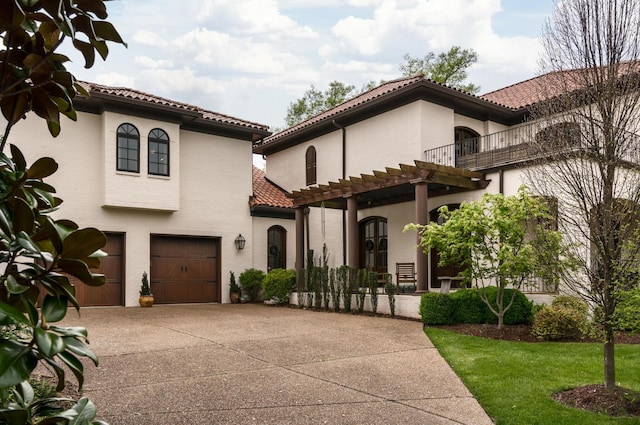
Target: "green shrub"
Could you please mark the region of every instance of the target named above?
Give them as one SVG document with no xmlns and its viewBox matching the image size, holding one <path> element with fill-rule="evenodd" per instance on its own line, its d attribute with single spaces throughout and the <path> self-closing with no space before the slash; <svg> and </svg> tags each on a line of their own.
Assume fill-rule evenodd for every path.
<svg viewBox="0 0 640 425">
<path fill-rule="evenodd" d="M 453 303 L 448 294 L 437 293 L 433 292 L 429 292 L 422 295 L 419 310 L 422 320 L 425 325 L 445 325 L 453 323 Z"/>
<path fill-rule="evenodd" d="M 623 291 L 619 294 L 619 298 L 614 317 L 614 322 L 616 330 L 620 331 L 636 333 L 640 332 L 640 289 L 633 289 L 628 291 Z"/>
<path fill-rule="evenodd" d="M 275 296 L 280 304 L 284 304 L 289 302 L 289 298 L 291 293 L 295 287 L 296 281 L 296 275 L 295 270 L 289 269 L 271 269 L 266 275 L 262 283 L 263 295 L 264 299 L 273 299 Z"/>
<path fill-rule="evenodd" d="M 578 311 L 574 309 L 561 306 L 546 306 L 537 312 L 533 320 L 532 330 L 532 334 L 544 340 L 553 340 L 579 337 L 585 320 L 584 316 Z"/>
<path fill-rule="evenodd" d="M 259 300 L 260 293 L 262 289 L 262 284 L 265 277 L 265 273 L 259 269 L 250 268 L 242 272 L 239 277 L 240 284 L 244 295 L 247 295 L 251 301 L 255 302 Z"/>
<path fill-rule="evenodd" d="M 486 317 L 486 314 L 488 309 L 478 295 L 478 289 L 460 289 L 450 294 L 450 297 L 453 304 L 452 308 L 453 312 L 452 323 L 486 323 L 491 319 Z M 490 310 L 488 313 L 491 314 Z"/>
<path fill-rule="evenodd" d="M 586 317 L 588 312 L 588 304 L 579 298 L 571 296 L 561 295 L 554 298 L 551 305 L 555 307 L 562 307 L 574 310 L 582 314 Z"/>
<path fill-rule="evenodd" d="M 497 310 L 496 304 L 497 288 L 493 286 L 489 286 L 481 289 L 461 289 L 450 294 L 453 305 L 453 323 L 469 323 L 473 324 L 484 323 L 497 324 L 498 320 L 481 298 L 479 294 L 484 293 L 491 304 Z M 527 299 L 525 295 L 519 291 L 511 289 L 504 289 L 505 305 L 507 305 L 514 291 L 516 291 L 514 302 L 504 315 L 504 324 L 509 325 L 524 324 L 531 323 L 533 315 L 533 303 Z"/>
</svg>

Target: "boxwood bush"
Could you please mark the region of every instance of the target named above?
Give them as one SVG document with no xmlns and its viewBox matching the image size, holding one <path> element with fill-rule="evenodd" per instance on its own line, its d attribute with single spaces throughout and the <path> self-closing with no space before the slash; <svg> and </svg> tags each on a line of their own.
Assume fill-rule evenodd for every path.
<svg viewBox="0 0 640 425">
<path fill-rule="evenodd" d="M 422 294 L 419 310 L 422 320 L 425 325 L 445 325 L 453 323 L 453 304 L 448 294 L 444 294 L 432 292 Z"/>
<path fill-rule="evenodd" d="M 469 289 L 461 289 L 451 294 L 454 305 L 454 316 L 453 318 L 455 323 L 484 323 L 497 324 L 497 316 L 493 314 L 486 304 L 480 299 L 480 293 L 485 293 L 490 303 L 497 309 L 496 304 L 497 288 L 493 286 L 477 289 L 473 288 Z M 512 289 L 504 289 L 505 305 L 509 301 L 514 291 L 516 292 L 514 302 L 504 316 L 504 321 L 505 325 L 511 325 L 531 323 L 533 316 L 533 304 L 522 292 Z"/>
<path fill-rule="evenodd" d="M 271 269 L 266 275 L 262 283 L 263 293 L 263 297 L 268 300 L 270 299 L 277 298 L 279 304 L 284 304 L 289 302 L 290 294 L 295 287 L 296 281 L 296 274 L 294 270 L 290 269 Z"/>
<path fill-rule="evenodd" d="M 555 340 L 567 338 L 574 338 L 581 335 L 581 330 L 585 320 L 585 316 L 578 310 L 561 306 L 555 306 L 546 306 L 536 313 L 533 321 L 532 330 L 532 334 L 544 340 Z"/>
<path fill-rule="evenodd" d="M 251 269 L 247 269 L 240 274 L 239 279 L 240 283 L 243 293 L 247 295 L 251 301 L 255 302 L 259 300 L 260 293 L 262 289 L 262 284 L 266 274 L 262 271 L 254 268 L 249 268 Z"/>
</svg>

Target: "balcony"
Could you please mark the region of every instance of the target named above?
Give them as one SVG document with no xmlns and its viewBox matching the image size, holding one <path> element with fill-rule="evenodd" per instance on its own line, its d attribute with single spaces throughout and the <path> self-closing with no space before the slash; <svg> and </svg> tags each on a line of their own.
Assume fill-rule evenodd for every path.
<svg viewBox="0 0 640 425">
<path fill-rule="evenodd" d="M 587 141 L 582 135 L 580 125 L 576 123 L 557 123 L 542 129 L 538 126 L 530 124 L 517 127 L 485 136 L 465 139 L 456 143 L 432 149 L 425 151 L 425 161 L 438 164 L 478 171 L 516 165 L 525 161 L 543 158 L 552 158 L 557 154 L 570 155 L 594 160 L 602 160 L 604 156 L 603 149 L 600 140 Z M 626 131 L 621 131 L 616 134 L 616 160 L 636 169 L 640 164 L 640 136 Z"/>
<path fill-rule="evenodd" d="M 515 164 L 527 160 L 533 156 L 530 148 L 534 130 L 531 125 L 527 125 L 484 136 L 468 139 L 448 145 L 425 151 L 426 161 L 444 165 L 472 170 L 482 170 Z"/>
</svg>

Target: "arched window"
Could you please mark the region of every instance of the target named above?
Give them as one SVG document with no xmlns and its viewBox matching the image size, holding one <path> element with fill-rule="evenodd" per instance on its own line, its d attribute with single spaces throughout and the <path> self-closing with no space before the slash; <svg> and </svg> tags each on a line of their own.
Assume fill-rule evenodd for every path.
<svg viewBox="0 0 640 425">
<path fill-rule="evenodd" d="M 148 136 L 148 173 L 154 175 L 169 176 L 169 138 L 166 132 L 161 129 L 157 128 L 152 130 L 151 130 Z"/>
<path fill-rule="evenodd" d="M 456 153 L 456 157 L 468 155 L 475 154 L 479 152 L 479 139 L 480 135 L 476 132 L 466 127 L 455 127 L 454 132 Z"/>
<path fill-rule="evenodd" d="M 306 151 L 305 159 L 306 165 L 306 184 L 307 186 L 311 185 L 316 184 L 317 180 L 316 173 L 316 150 L 314 146 L 310 146 Z"/>
<path fill-rule="evenodd" d="M 268 229 L 268 270 L 281 268 L 282 269 L 286 269 L 286 230 L 280 226 L 273 226 Z"/>
<path fill-rule="evenodd" d="M 117 130 L 117 170 L 138 173 L 139 171 L 139 145 L 140 137 L 137 128 L 130 124 L 126 123 L 119 126 Z"/>
<path fill-rule="evenodd" d="M 386 274 L 388 267 L 387 257 L 388 247 L 387 220 L 381 217 L 370 217 L 360 223 L 360 259 L 361 263 L 360 267 L 382 274 Z"/>
</svg>

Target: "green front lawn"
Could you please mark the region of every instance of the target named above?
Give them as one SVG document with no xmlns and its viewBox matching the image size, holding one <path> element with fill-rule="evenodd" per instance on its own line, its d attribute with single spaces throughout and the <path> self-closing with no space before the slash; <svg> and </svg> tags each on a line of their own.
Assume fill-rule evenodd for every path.
<svg viewBox="0 0 640 425">
<path fill-rule="evenodd" d="M 435 328 L 427 328 L 426 332 L 432 342 L 462 380 L 496 424 L 513 425 L 551 424 L 555 425 L 566 424 L 592 425 L 611 424 L 640 424 L 640 418 L 614 418 L 563 406 L 553 400 L 552 395 L 557 392 L 582 385 L 603 383 L 603 344 L 589 343 L 557 343 L 549 342 L 531 343 L 494 340 L 462 335 Z M 616 375 L 618 385 L 640 391 L 640 345 L 617 344 L 616 349 Z"/>
</svg>

